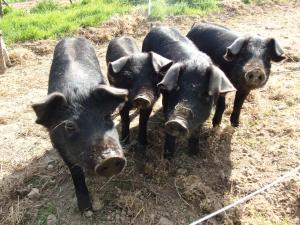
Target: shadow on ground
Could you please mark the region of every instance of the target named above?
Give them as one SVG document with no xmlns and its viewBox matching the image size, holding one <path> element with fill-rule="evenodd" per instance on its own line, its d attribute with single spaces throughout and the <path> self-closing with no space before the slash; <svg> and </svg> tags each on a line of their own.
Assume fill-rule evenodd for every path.
<svg viewBox="0 0 300 225">
<path fill-rule="evenodd" d="M 163 117 L 161 108 L 153 114 L 149 121 L 148 134 L 148 146 L 145 154 L 138 154 L 136 139 L 138 130 L 135 117 L 131 130 L 132 144 L 125 150 L 128 161 L 126 169 L 119 175 L 108 179 L 92 177 L 87 178 L 88 186 L 93 199 L 94 206 L 97 210 L 91 218 L 82 217 L 78 211 L 74 190 L 69 172 L 57 154 L 55 150 L 50 150 L 41 158 L 33 162 L 21 171 L 17 171 L 3 180 L 1 185 L 2 189 L 0 218 L 1 224 L 47 224 L 47 217 L 52 214 L 59 224 L 156 224 L 163 217 L 177 224 L 187 224 L 229 203 L 225 193 L 230 192 L 231 186 L 229 181 L 232 167 L 230 158 L 231 146 L 231 140 L 234 130 L 230 127 L 222 129 L 203 128 L 200 134 L 200 144 L 201 152 L 199 156 L 190 157 L 187 153 L 187 140 L 177 140 L 177 150 L 174 158 L 170 161 L 162 160 L 162 148 L 164 140 Z M 210 220 L 207 224 L 240 224 L 238 212 L 235 210 Z M 36 187 L 40 193 L 30 198 L 27 196 Z"/>
</svg>

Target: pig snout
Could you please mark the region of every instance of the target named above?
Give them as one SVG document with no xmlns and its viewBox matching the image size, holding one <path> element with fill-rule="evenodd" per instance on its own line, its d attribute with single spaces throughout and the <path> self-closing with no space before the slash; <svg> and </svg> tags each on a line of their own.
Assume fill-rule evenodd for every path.
<svg viewBox="0 0 300 225">
<path fill-rule="evenodd" d="M 151 107 L 152 104 L 151 97 L 150 97 L 146 95 L 142 94 L 143 95 L 138 95 L 138 96 L 134 98 L 133 103 L 134 107 L 144 109 Z"/>
<path fill-rule="evenodd" d="M 188 129 L 188 122 L 183 118 L 177 117 L 173 119 L 166 122 L 165 125 L 166 132 L 173 136 L 187 136 L 189 132 Z"/>
<path fill-rule="evenodd" d="M 175 106 L 175 109 L 173 113 L 173 114 L 169 120 L 165 123 L 165 129 L 168 134 L 178 137 L 181 136 L 185 137 L 189 135 L 190 125 L 194 118 L 194 116 L 190 107 L 180 103 Z"/>
<path fill-rule="evenodd" d="M 133 99 L 133 106 L 140 109 L 144 109 L 148 108 L 152 106 L 156 99 L 155 95 L 153 91 L 150 87 L 141 87 L 137 92 Z"/>
<path fill-rule="evenodd" d="M 101 157 L 98 157 L 98 162 L 94 168 L 95 172 L 101 176 L 108 177 L 119 173 L 122 171 L 126 164 L 126 160 L 122 151 L 123 150 L 118 151 L 113 149 L 106 149 L 101 155 Z"/>
<path fill-rule="evenodd" d="M 245 75 L 245 79 L 247 84 L 252 87 L 260 87 L 265 84 L 267 77 L 265 73 L 262 69 L 258 68 L 254 68 L 254 69 L 247 71 Z"/>
</svg>

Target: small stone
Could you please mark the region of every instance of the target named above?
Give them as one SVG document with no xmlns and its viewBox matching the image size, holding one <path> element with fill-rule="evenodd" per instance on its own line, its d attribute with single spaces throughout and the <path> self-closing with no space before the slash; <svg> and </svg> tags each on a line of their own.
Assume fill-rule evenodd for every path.
<svg viewBox="0 0 300 225">
<path fill-rule="evenodd" d="M 164 217 L 161 217 L 158 223 L 158 225 L 174 225 L 174 223 L 168 219 Z"/>
<path fill-rule="evenodd" d="M 224 171 L 220 170 L 219 173 L 221 179 L 224 180 L 226 179 L 226 175 L 225 175 Z"/>
<path fill-rule="evenodd" d="M 98 200 L 94 200 L 93 203 L 93 208 L 95 211 L 99 211 L 104 207 L 104 203 L 102 201 Z"/>
<path fill-rule="evenodd" d="M 47 166 L 47 170 L 53 170 L 54 166 L 55 165 L 50 164 Z"/>
<path fill-rule="evenodd" d="M 39 191 L 40 190 L 36 188 L 32 188 L 32 189 L 28 195 L 27 195 L 29 199 L 35 199 L 39 198 L 40 194 Z"/>
<path fill-rule="evenodd" d="M 51 214 L 47 217 L 47 225 L 55 225 L 57 223 L 57 219 L 55 215 Z"/>
<path fill-rule="evenodd" d="M 150 217 L 151 221 L 154 221 L 155 217 L 155 214 L 150 214 Z"/>
<path fill-rule="evenodd" d="M 89 218 L 92 217 L 93 213 L 91 210 L 87 210 L 89 211 L 84 212 L 84 216 Z"/>
<path fill-rule="evenodd" d="M 186 170 L 188 169 L 185 169 L 181 168 L 177 170 L 177 174 L 180 175 L 186 175 L 188 171 Z"/>
</svg>

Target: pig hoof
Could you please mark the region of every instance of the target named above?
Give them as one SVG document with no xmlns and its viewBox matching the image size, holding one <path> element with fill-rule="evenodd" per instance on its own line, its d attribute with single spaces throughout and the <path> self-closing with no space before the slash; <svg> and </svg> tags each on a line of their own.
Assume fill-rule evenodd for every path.
<svg viewBox="0 0 300 225">
<path fill-rule="evenodd" d="M 165 152 L 164 155 L 164 159 L 169 160 L 171 160 L 174 156 L 174 154 L 170 152 Z"/>
<path fill-rule="evenodd" d="M 88 218 L 92 217 L 93 213 L 91 210 L 86 211 L 84 212 L 84 216 Z"/>
<path fill-rule="evenodd" d="M 137 148 L 139 152 L 143 152 L 141 153 L 146 152 L 147 146 L 144 144 L 138 144 Z"/>
<path fill-rule="evenodd" d="M 220 123 L 213 123 L 213 128 L 215 128 L 220 127 Z"/>
<path fill-rule="evenodd" d="M 199 149 L 190 149 L 189 152 L 188 152 L 190 156 L 198 156 L 199 154 Z"/>
<path fill-rule="evenodd" d="M 239 127 L 239 123 L 237 122 L 238 123 L 234 122 L 231 122 L 232 127 L 236 127 L 235 128 Z"/>
</svg>

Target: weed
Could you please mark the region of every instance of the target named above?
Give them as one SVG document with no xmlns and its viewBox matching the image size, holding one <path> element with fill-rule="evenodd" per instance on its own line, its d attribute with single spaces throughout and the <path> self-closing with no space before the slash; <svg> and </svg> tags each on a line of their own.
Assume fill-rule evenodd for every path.
<svg viewBox="0 0 300 225">
<path fill-rule="evenodd" d="M 46 206 L 39 209 L 36 220 L 35 224 L 38 225 L 43 225 L 47 224 L 47 217 L 51 214 L 57 215 L 56 214 L 56 209 L 55 205 L 51 202 L 49 202 Z"/>
</svg>

